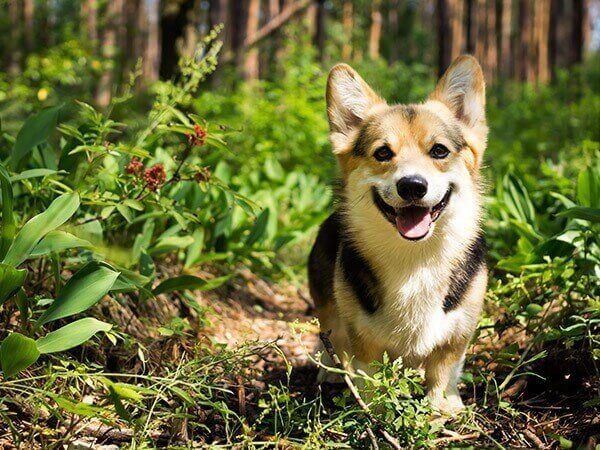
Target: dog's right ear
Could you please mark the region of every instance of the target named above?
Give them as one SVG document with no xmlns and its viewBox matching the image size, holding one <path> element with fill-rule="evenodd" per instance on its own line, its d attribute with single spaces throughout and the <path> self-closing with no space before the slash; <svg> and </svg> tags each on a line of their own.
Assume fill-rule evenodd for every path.
<svg viewBox="0 0 600 450">
<path fill-rule="evenodd" d="M 349 142 L 364 120 L 375 105 L 386 104 L 358 74 L 355 70 L 345 64 L 338 64 L 330 70 L 327 85 L 326 98 L 331 140 L 334 153 L 339 154 L 347 150 Z"/>
</svg>

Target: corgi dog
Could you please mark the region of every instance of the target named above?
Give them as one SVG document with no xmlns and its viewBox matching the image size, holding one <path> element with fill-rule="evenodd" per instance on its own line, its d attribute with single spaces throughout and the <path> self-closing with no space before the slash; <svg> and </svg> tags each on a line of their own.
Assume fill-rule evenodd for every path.
<svg viewBox="0 0 600 450">
<path fill-rule="evenodd" d="M 465 55 L 455 59 L 424 103 L 403 105 L 387 105 L 349 65 L 337 64 L 329 73 L 326 96 L 331 143 L 342 173 L 341 199 L 334 213 L 322 224 L 309 258 L 309 285 L 322 331 L 331 330 L 330 338 L 337 354 L 356 369 L 372 373 L 371 362 L 381 359 L 385 351 L 393 359 L 401 357 L 405 366 L 424 369 L 428 396 L 433 406 L 445 412 L 452 412 L 464 408 L 457 386 L 462 369 L 466 349 L 478 323 L 487 284 L 484 240 L 480 224 L 482 217 L 482 184 L 480 168 L 488 134 L 485 113 L 485 81 L 480 66 L 474 57 Z"/>
</svg>

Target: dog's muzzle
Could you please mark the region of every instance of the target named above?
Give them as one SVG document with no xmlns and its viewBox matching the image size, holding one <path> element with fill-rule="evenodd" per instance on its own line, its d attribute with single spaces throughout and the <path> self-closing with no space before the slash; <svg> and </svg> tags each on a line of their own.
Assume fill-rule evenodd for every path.
<svg viewBox="0 0 600 450">
<path fill-rule="evenodd" d="M 450 200 L 452 192 L 452 186 L 450 186 L 441 201 L 432 207 L 428 207 L 417 205 L 411 205 L 399 208 L 395 208 L 385 202 L 375 187 L 372 187 L 372 195 L 374 203 L 382 214 L 397 230 L 404 239 L 416 241 L 425 238 L 428 234 L 434 222 L 438 219 Z"/>
</svg>

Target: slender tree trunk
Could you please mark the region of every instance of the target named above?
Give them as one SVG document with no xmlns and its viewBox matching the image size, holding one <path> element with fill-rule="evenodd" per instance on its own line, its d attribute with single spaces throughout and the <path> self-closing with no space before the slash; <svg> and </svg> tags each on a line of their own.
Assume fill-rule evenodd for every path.
<svg viewBox="0 0 600 450">
<path fill-rule="evenodd" d="M 373 0 L 371 3 L 371 21 L 369 37 L 369 55 L 372 60 L 378 59 L 380 56 L 380 43 L 382 31 L 382 23 L 383 21 L 381 11 L 381 0 Z"/>
<path fill-rule="evenodd" d="M 325 47 L 326 33 L 326 26 L 325 28 L 326 17 L 325 0 L 317 0 L 317 6 L 316 29 L 315 38 L 314 42 L 317 48 L 319 60 L 322 61 L 324 60 Z"/>
<path fill-rule="evenodd" d="M 9 14 L 9 20 L 12 25 L 10 28 L 10 39 L 9 50 L 7 53 L 7 62 L 8 72 L 13 75 L 17 75 L 21 69 L 22 48 L 21 45 L 22 27 L 19 25 L 22 23 L 21 18 L 20 0 L 9 0 L 8 4 Z"/>
<path fill-rule="evenodd" d="M 35 30 L 34 21 L 34 0 L 23 0 L 24 29 L 24 38 L 25 48 L 27 53 L 31 53 L 34 49 Z"/>
<path fill-rule="evenodd" d="M 221 54 L 226 55 L 230 52 L 231 47 L 230 38 L 230 29 L 229 12 L 230 6 L 228 0 L 214 0 L 210 2 L 210 14 L 211 28 L 221 24 L 223 27 L 219 35 L 219 39 L 221 40 L 222 44 Z"/>
<path fill-rule="evenodd" d="M 464 0 L 449 0 L 450 11 L 451 41 L 450 59 L 452 61 L 462 54 L 466 50 L 464 24 L 465 8 L 465 4 Z"/>
<path fill-rule="evenodd" d="M 586 47 L 586 42 L 588 27 L 588 5 L 586 0 L 573 0 L 572 30 L 571 45 L 571 53 L 570 64 L 577 64 L 583 62 L 584 50 Z"/>
<path fill-rule="evenodd" d="M 474 9 L 474 13 L 472 18 L 474 27 L 473 33 L 474 41 L 474 48 L 473 53 L 482 66 L 484 72 L 485 74 L 487 69 L 486 48 L 487 27 L 486 12 L 487 0 L 476 0 L 473 5 Z"/>
<path fill-rule="evenodd" d="M 107 60 L 111 60 L 113 66 L 106 69 L 102 75 L 99 82 L 96 94 L 96 103 L 102 108 L 108 107 L 112 94 L 112 89 L 114 82 L 114 76 L 115 70 L 114 65 L 116 61 L 117 28 L 117 23 L 121 10 L 122 5 L 120 1 L 111 1 L 108 5 L 106 13 L 106 25 L 102 41 L 102 56 Z"/>
<path fill-rule="evenodd" d="M 125 0 L 125 9 L 124 13 L 125 19 L 125 41 L 123 51 L 124 56 L 123 73 L 125 74 L 131 72 L 134 68 L 137 61 L 141 56 L 141 33 L 138 27 L 138 18 L 140 14 L 140 0 Z"/>
<path fill-rule="evenodd" d="M 487 72 L 486 74 L 488 82 L 490 82 L 496 78 L 498 57 L 497 44 L 497 30 L 496 7 L 496 0 L 487 0 L 486 29 L 485 66 Z"/>
<path fill-rule="evenodd" d="M 391 41 L 389 49 L 389 60 L 391 64 L 399 60 L 399 47 L 398 43 L 399 37 L 399 26 L 400 4 L 400 0 L 390 0 L 390 9 L 388 15 L 388 23 L 389 33 Z"/>
<path fill-rule="evenodd" d="M 442 75 L 451 63 L 451 42 L 448 38 L 451 34 L 449 28 L 450 21 L 449 18 L 449 0 L 437 0 L 436 17 L 436 21 L 438 48 L 438 62 L 437 64 L 438 76 Z"/>
<path fill-rule="evenodd" d="M 85 27 L 85 34 L 87 39 L 94 44 L 98 40 L 97 23 L 97 0 L 83 0 L 82 7 L 82 15 L 84 19 Z"/>
<path fill-rule="evenodd" d="M 247 50 L 244 58 L 243 67 L 243 75 L 245 80 L 256 80 L 259 76 L 259 50 L 255 46 Z M 255 35 L 259 28 L 260 4 L 260 0 L 249 0 L 247 21 L 246 26 L 246 38 L 249 38 Z"/>
<path fill-rule="evenodd" d="M 49 4 L 49 0 L 40 0 L 38 3 L 38 7 L 40 12 L 39 17 L 39 23 L 38 44 L 45 48 L 49 46 L 48 34 L 50 32 L 48 24 Z"/>
<path fill-rule="evenodd" d="M 349 0 L 345 0 L 343 4 L 342 17 L 342 22 L 344 38 L 344 43 L 342 49 L 342 59 L 345 61 L 349 60 L 352 56 L 352 48 L 353 14 L 353 3 Z"/>
<path fill-rule="evenodd" d="M 546 83 L 550 80 L 549 51 L 548 45 L 549 45 L 550 8 L 550 0 L 537 0 L 535 4 L 535 14 L 536 48 L 537 59 L 536 64 L 537 80 L 542 83 Z"/>
<path fill-rule="evenodd" d="M 511 37 L 512 35 L 512 0 L 502 0 L 501 4 L 500 43 L 499 61 L 500 73 L 503 78 L 509 78 L 512 73 Z"/>
<path fill-rule="evenodd" d="M 147 32 L 143 54 L 143 68 L 144 80 L 151 83 L 157 81 L 159 78 L 161 47 L 160 20 L 160 0 L 143 0 L 145 4 L 145 10 L 147 17 Z"/>
<path fill-rule="evenodd" d="M 161 50 L 159 75 L 164 79 L 170 78 L 175 73 L 181 50 L 185 49 L 187 41 L 186 34 L 191 19 L 190 14 L 194 7 L 195 0 L 185 0 L 185 1 L 175 4 L 160 18 L 161 41 L 160 52 Z"/>
</svg>

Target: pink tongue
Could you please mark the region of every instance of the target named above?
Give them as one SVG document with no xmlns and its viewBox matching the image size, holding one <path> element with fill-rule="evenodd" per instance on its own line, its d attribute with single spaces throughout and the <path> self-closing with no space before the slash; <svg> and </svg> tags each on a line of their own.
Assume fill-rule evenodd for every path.
<svg viewBox="0 0 600 450">
<path fill-rule="evenodd" d="M 402 208 L 400 215 L 396 217 L 396 226 L 401 235 L 410 239 L 416 239 L 425 236 L 429 230 L 432 222 L 431 215 L 428 209 L 415 207 Z"/>
</svg>

